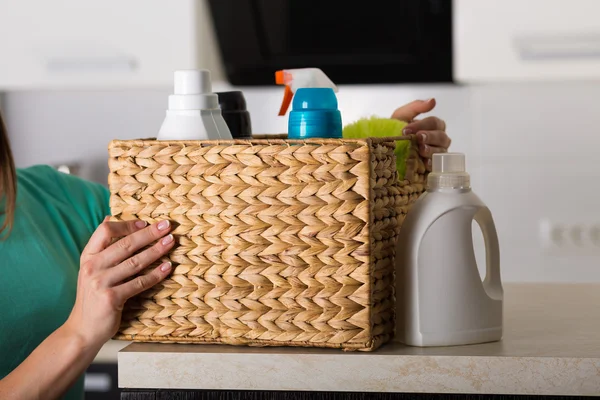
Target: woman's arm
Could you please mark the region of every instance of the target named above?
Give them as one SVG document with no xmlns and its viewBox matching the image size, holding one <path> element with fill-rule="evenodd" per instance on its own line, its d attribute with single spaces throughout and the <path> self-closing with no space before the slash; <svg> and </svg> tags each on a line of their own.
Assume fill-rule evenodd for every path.
<svg viewBox="0 0 600 400">
<path fill-rule="evenodd" d="M 65 323 L 47 338 L 14 370 L 0 381 L 0 400 L 21 400 L 56 399 L 64 393 L 88 367 L 104 343 L 112 337 L 118 329 L 124 304 L 127 299 L 150 288 L 164 279 L 172 269 L 170 263 L 164 263 L 150 272 L 129 280 L 133 276 L 139 273 L 169 251 L 174 245 L 173 235 L 164 236 L 172 229 L 169 221 L 162 221 L 147 227 L 143 221 L 109 222 L 105 220 L 93 234 L 82 254 L 75 305 L 71 314 Z M 156 241 L 153 246 L 136 255 L 135 252 Z M 123 238 L 113 244 L 115 238 Z"/>
<path fill-rule="evenodd" d="M 55 331 L 47 338 L 14 370 L 10 374 L 0 381 L 0 398 L 8 400 L 55 399 L 63 395 L 66 391 L 89 366 L 100 349 L 102 345 L 87 343 L 82 336 L 63 325 Z"/>
</svg>

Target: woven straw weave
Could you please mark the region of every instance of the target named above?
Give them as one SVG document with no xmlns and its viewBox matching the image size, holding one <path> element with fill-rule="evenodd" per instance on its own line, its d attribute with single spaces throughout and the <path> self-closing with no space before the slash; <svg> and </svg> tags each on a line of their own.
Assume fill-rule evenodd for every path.
<svg viewBox="0 0 600 400">
<path fill-rule="evenodd" d="M 220 142 L 135 140 L 110 142 L 109 153 L 111 207 L 114 220 L 141 219 L 151 223 L 164 219 L 172 220 L 177 244 L 166 259 L 174 264 L 172 275 L 161 284 L 127 302 L 117 339 L 147 342 L 220 343 L 237 345 L 330 347 L 351 350 L 373 350 L 390 339 L 394 329 L 393 264 L 396 237 L 405 214 L 424 189 L 424 166 L 413 147 L 408 162 L 406 179 L 398 182 L 394 154 L 395 140 L 415 140 L 405 137 L 355 140 L 330 139 L 295 141 L 274 138 Z"/>
</svg>

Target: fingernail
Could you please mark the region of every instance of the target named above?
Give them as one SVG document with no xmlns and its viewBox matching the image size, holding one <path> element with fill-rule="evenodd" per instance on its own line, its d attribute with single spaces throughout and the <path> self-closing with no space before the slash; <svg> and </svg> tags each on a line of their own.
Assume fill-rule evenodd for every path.
<svg viewBox="0 0 600 400">
<path fill-rule="evenodd" d="M 143 228 L 147 226 L 147 222 L 143 221 L 136 221 L 135 224 L 135 226 L 139 229 Z"/>
<path fill-rule="evenodd" d="M 163 272 L 167 272 L 171 269 L 172 265 L 172 263 L 170 262 L 166 262 L 162 264 L 161 263 L 160 270 Z"/>
<path fill-rule="evenodd" d="M 173 242 L 174 238 L 172 234 L 169 234 L 169 235 L 163 238 L 161 243 L 164 245 L 167 245 Z"/>
<path fill-rule="evenodd" d="M 425 145 L 423 146 L 423 150 L 426 154 L 429 150 L 429 146 L 428 145 Z"/>
<path fill-rule="evenodd" d="M 403 129 L 403 135 L 407 135 L 406 136 L 411 134 L 414 132 L 410 129 Z"/>
<path fill-rule="evenodd" d="M 420 135 L 423 143 L 426 143 L 427 136 L 424 134 L 422 134 Z"/>
<path fill-rule="evenodd" d="M 170 225 L 170 222 L 168 220 L 164 220 L 160 222 L 157 227 L 158 227 L 158 230 L 163 230 L 167 229 Z"/>
<path fill-rule="evenodd" d="M 424 101 L 427 103 L 430 102 L 434 99 L 432 98 L 430 98 Z"/>
</svg>

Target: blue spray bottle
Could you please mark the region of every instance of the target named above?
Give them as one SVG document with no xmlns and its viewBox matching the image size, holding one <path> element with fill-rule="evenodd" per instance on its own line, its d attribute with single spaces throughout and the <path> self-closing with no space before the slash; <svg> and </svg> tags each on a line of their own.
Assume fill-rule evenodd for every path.
<svg viewBox="0 0 600 400">
<path fill-rule="evenodd" d="M 288 120 L 288 139 L 333 138 L 342 138 L 342 121 L 336 95 L 337 87 L 319 68 L 305 68 L 299 69 L 280 70 L 276 72 L 276 84 L 285 85 L 284 98 L 280 109 L 279 116 L 285 115 L 291 102 L 293 107 Z"/>
</svg>

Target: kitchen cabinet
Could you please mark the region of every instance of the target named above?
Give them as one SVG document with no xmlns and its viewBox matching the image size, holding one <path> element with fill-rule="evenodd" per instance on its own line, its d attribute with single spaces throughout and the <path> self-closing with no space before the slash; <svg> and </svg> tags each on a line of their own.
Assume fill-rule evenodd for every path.
<svg viewBox="0 0 600 400">
<path fill-rule="evenodd" d="M 121 396 L 121 391 L 118 387 L 117 382 L 117 352 L 126 346 L 130 343 L 126 341 L 109 340 L 100 350 L 92 363 L 87 369 L 84 376 L 85 400 L 118 400 Z"/>
<path fill-rule="evenodd" d="M 597 16 L 600 12 L 600 2 L 593 0 L 454 0 L 453 29 L 453 62 L 455 82 L 466 83 L 501 81 L 528 81 L 590 79 L 600 78 L 600 21 Z"/>
<path fill-rule="evenodd" d="M 117 385 L 117 377 L 118 375 L 116 363 L 92 363 L 87 369 L 85 373 L 84 387 L 85 393 L 85 400 L 119 400 L 121 396 L 121 391 Z"/>
<path fill-rule="evenodd" d="M 205 0 L 129 0 L 125 1 L 113 0 L 94 1 L 90 0 L 2 0 L 0 4 L 0 90 L 95 88 L 159 87 L 172 86 L 173 71 L 177 69 L 198 68 L 209 68 L 219 77 L 217 54 L 209 12 Z"/>
</svg>

